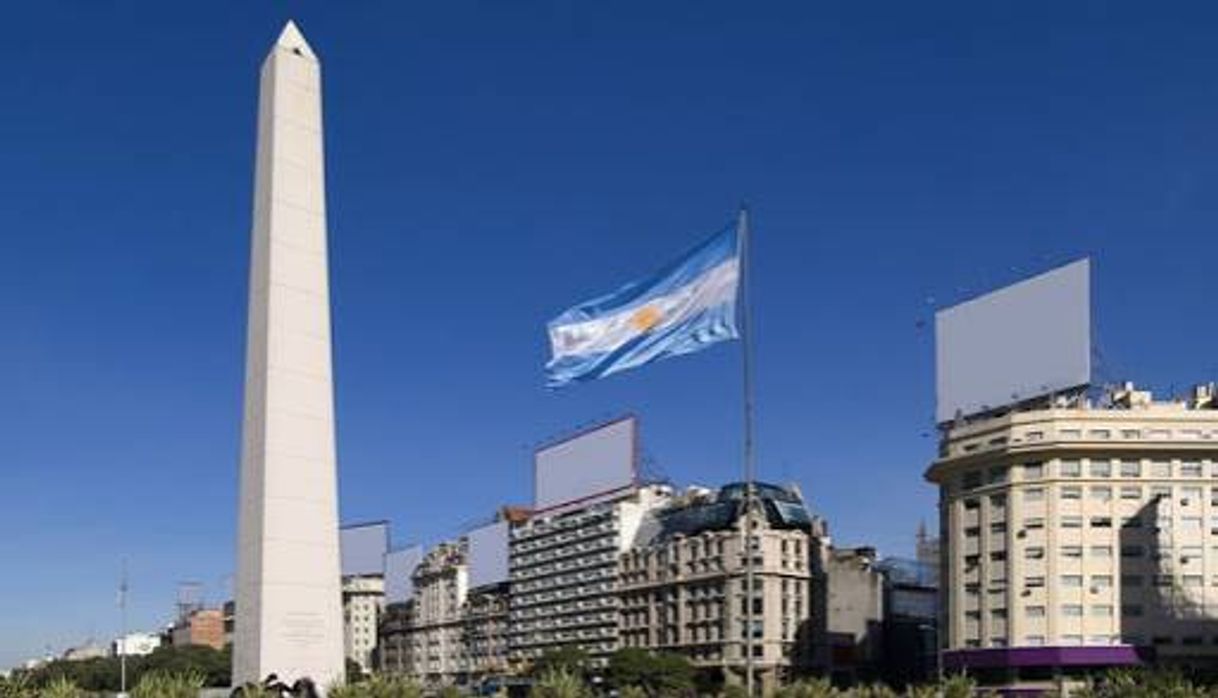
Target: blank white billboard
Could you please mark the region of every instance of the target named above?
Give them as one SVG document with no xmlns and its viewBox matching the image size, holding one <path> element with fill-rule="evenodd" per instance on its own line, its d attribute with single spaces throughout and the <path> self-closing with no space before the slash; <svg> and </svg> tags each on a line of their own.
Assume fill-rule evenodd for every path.
<svg viewBox="0 0 1218 698">
<path fill-rule="evenodd" d="M 469 584 L 471 588 L 508 581 L 508 521 L 502 521 L 473 530 L 467 535 L 468 547 L 468 566 Z"/>
<path fill-rule="evenodd" d="M 945 423 L 960 415 L 970 415 L 1090 383 L 1091 371 L 1090 263 L 1086 258 L 936 313 L 936 422 Z"/>
<path fill-rule="evenodd" d="M 413 587 L 412 576 L 416 568 L 421 562 L 423 558 L 423 548 L 418 546 L 390 552 L 385 555 L 384 562 L 385 573 L 384 582 L 386 603 L 398 603 L 407 601 L 413 594 Z"/>
<path fill-rule="evenodd" d="M 372 523 L 345 526 L 340 529 L 340 551 L 342 576 L 362 575 L 382 575 L 384 570 L 384 558 L 389 548 L 389 522 L 374 522 Z"/>
<path fill-rule="evenodd" d="M 535 455 L 534 486 L 534 506 L 538 511 L 622 489 L 634 484 L 636 471 L 636 420 L 632 415 L 586 431 L 573 437 L 538 450 Z"/>
</svg>

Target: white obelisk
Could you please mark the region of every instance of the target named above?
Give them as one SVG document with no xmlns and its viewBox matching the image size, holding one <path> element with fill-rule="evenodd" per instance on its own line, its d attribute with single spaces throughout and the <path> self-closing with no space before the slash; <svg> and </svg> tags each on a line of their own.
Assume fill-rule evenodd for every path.
<svg viewBox="0 0 1218 698">
<path fill-rule="evenodd" d="M 307 676 L 323 689 L 345 677 L 338 532 L 336 456 L 331 365 L 331 340 L 319 61 L 293 22 L 288 22 L 261 68 L 248 318 L 246 375 L 240 489 L 233 671 L 234 685 L 261 680 L 273 672 L 286 683 Z"/>
</svg>

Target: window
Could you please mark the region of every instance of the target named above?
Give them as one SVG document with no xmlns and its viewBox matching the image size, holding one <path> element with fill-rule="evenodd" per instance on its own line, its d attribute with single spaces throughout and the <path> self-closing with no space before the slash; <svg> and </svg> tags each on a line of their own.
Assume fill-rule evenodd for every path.
<svg viewBox="0 0 1218 698">
<path fill-rule="evenodd" d="M 964 529 L 964 536 L 971 538 L 978 537 L 980 533 L 980 526 L 971 526 Z"/>
<path fill-rule="evenodd" d="M 1111 545 L 1094 545 L 1089 548 L 1089 553 L 1091 557 L 1099 559 L 1110 559 L 1113 554 L 1113 549 Z"/>
<path fill-rule="evenodd" d="M 1002 562 L 1006 560 L 1006 551 L 996 551 L 990 553 L 990 560 L 994 562 Z"/>
<path fill-rule="evenodd" d="M 1043 547 L 1035 546 L 1037 547 L 1029 547 L 1025 549 L 1025 559 L 1032 559 L 1036 560 L 1043 559 L 1045 555 L 1045 551 Z"/>
<path fill-rule="evenodd" d="M 1120 464 L 1120 476 L 1136 478 L 1141 476 L 1141 465 L 1139 461 L 1131 460 L 1123 460 Z"/>
<path fill-rule="evenodd" d="M 1171 465 L 1169 461 L 1161 460 L 1156 460 L 1151 462 L 1151 476 L 1155 478 L 1171 478 Z"/>
<path fill-rule="evenodd" d="M 1024 500 L 1026 503 L 1039 502 L 1044 501 L 1044 490 L 1041 488 L 1030 488 L 1023 491 Z"/>
<path fill-rule="evenodd" d="M 1122 429 L 1120 433 L 1122 438 L 1125 439 L 1137 440 L 1142 438 L 1142 433 L 1140 429 Z"/>
<path fill-rule="evenodd" d="M 1082 586 L 1082 575 L 1060 575 L 1060 585 L 1065 588 L 1078 588 Z"/>
<path fill-rule="evenodd" d="M 1096 604 L 1091 606 L 1090 611 L 1090 615 L 1093 617 L 1109 618 L 1113 616 L 1113 606 L 1109 604 Z"/>
<path fill-rule="evenodd" d="M 995 522 L 990 524 L 990 530 L 991 534 L 1004 534 L 1006 531 L 1006 522 Z"/>
<path fill-rule="evenodd" d="M 1113 579 L 1112 575 L 1093 575 L 1091 578 L 1091 587 L 1096 590 L 1108 589 L 1112 587 Z"/>
<path fill-rule="evenodd" d="M 1042 441 L 1044 438 L 1044 432 L 1037 430 L 1035 431 L 1029 431 L 1025 433 L 1025 439 L 1030 442 Z"/>
<path fill-rule="evenodd" d="M 1110 461 L 1100 460 L 1094 460 L 1089 463 L 1089 473 L 1091 477 L 1111 477 L 1112 471 Z"/>
<path fill-rule="evenodd" d="M 1192 505 L 1200 505 L 1203 494 L 1203 488 L 1197 487 L 1184 487 L 1180 489 L 1181 504 L 1185 506 Z"/>
<path fill-rule="evenodd" d="M 1061 615 L 1068 617 L 1081 617 L 1083 614 L 1083 606 L 1080 604 L 1063 604 L 1061 607 Z"/>
<path fill-rule="evenodd" d="M 1061 546 L 1060 550 L 1063 558 L 1082 559 L 1082 546 L 1070 545 L 1068 546 Z"/>
<path fill-rule="evenodd" d="M 1066 529 L 1082 528 L 1082 516 L 1062 516 L 1060 524 L 1061 528 Z"/>
<path fill-rule="evenodd" d="M 1024 584 L 1025 588 L 1031 589 L 1034 588 L 1043 588 L 1045 584 L 1044 577 L 1042 576 L 1029 576 L 1025 577 Z"/>
<path fill-rule="evenodd" d="M 1081 474 L 1081 463 L 1077 460 L 1061 460 L 1059 467 L 1059 475 L 1062 477 L 1079 477 Z"/>
<path fill-rule="evenodd" d="M 1111 517 L 1098 516 L 1090 518 L 1090 526 L 1093 528 L 1112 528 L 1112 521 Z"/>
<path fill-rule="evenodd" d="M 1004 607 L 999 609 L 992 609 L 990 613 L 992 619 L 998 621 L 1007 619 L 1007 611 Z"/>
<path fill-rule="evenodd" d="M 997 467 L 989 469 L 989 484 L 1001 484 L 1007 482 L 1007 469 L 1004 467 Z M 1001 445 L 999 444 L 995 444 L 992 440 L 990 445 Z M 1005 438 L 1002 442 L 1005 443 Z"/>
<path fill-rule="evenodd" d="M 1094 486 L 1089 489 L 1089 496 L 1092 501 L 1104 502 L 1108 502 L 1112 500 L 1112 488 L 1108 486 Z"/>
<path fill-rule="evenodd" d="M 1082 488 L 1077 486 L 1065 486 L 1061 488 L 1061 500 L 1081 500 L 1082 496 Z"/>
<path fill-rule="evenodd" d="M 1204 586 L 1204 579 L 1202 575 L 1184 575 L 1182 578 L 1182 583 L 1184 587 L 1195 588 Z"/>
<path fill-rule="evenodd" d="M 1068 428 L 1058 429 L 1059 436 L 1063 439 L 1077 439 L 1081 438 L 1082 433 L 1080 429 Z"/>
<path fill-rule="evenodd" d="M 1120 498 L 1126 500 L 1137 500 L 1141 499 L 1142 493 L 1142 488 L 1139 486 L 1122 486 L 1120 489 Z"/>
<path fill-rule="evenodd" d="M 981 486 L 982 482 L 981 471 L 970 471 L 972 472 L 965 473 L 962 478 L 962 487 L 965 489 L 974 489 Z"/>
<path fill-rule="evenodd" d="M 963 503 L 964 508 L 967 510 L 978 510 L 980 506 L 980 501 L 976 499 L 966 499 Z"/>
<path fill-rule="evenodd" d="M 1040 605 L 1025 606 L 1025 617 L 1030 618 L 1045 618 L 1045 606 Z"/>
<path fill-rule="evenodd" d="M 1030 517 L 1024 519 L 1024 527 L 1029 530 L 1039 530 L 1044 528 L 1044 519 L 1041 517 Z"/>
<path fill-rule="evenodd" d="M 1045 643 L 1045 637 L 1042 635 L 1027 635 L 1023 637 L 1025 646 L 1043 646 Z"/>
<path fill-rule="evenodd" d="M 1179 530 L 1184 531 L 1202 531 L 1202 517 L 1195 516 L 1180 517 L 1180 525 Z"/>
<path fill-rule="evenodd" d="M 1044 478 L 1043 463 L 1035 463 L 1025 464 L 1022 469 L 1023 473 L 1023 479 L 1028 480 Z"/>
<path fill-rule="evenodd" d="M 1142 520 L 1139 516 L 1133 515 L 1135 516 L 1128 516 L 1123 518 L 1122 523 L 1122 528 L 1133 529 L 1142 528 Z"/>
<path fill-rule="evenodd" d="M 1202 477 L 1202 466 L 1200 462 L 1196 461 L 1186 461 L 1181 463 L 1180 470 L 1180 477 Z"/>
<path fill-rule="evenodd" d="M 1087 436 L 1091 439 L 1100 440 L 1106 440 L 1111 438 L 1112 434 L 1111 430 L 1107 429 L 1090 429 Z"/>
</svg>

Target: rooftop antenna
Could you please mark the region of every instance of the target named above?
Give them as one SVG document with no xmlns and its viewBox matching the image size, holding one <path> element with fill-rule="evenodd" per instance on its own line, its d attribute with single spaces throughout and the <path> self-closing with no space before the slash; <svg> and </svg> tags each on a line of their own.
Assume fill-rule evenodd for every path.
<svg viewBox="0 0 1218 698">
<path fill-rule="evenodd" d="M 178 585 L 177 612 L 179 621 L 186 621 L 194 612 L 202 609 L 201 595 L 202 583 L 195 581 L 181 581 Z"/>
</svg>

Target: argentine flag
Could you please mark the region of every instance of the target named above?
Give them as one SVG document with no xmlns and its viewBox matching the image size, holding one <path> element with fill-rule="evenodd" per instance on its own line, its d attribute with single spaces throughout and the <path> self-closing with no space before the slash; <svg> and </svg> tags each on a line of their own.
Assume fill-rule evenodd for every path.
<svg viewBox="0 0 1218 698">
<path fill-rule="evenodd" d="M 612 293 L 580 304 L 564 312 L 547 325 L 553 355 L 547 366 L 547 384 L 552 387 L 596 379 L 662 359 L 698 351 L 718 342 L 738 338 L 736 310 L 740 271 L 740 233 L 733 227 L 716 235 L 651 278 L 629 284 Z"/>
</svg>

